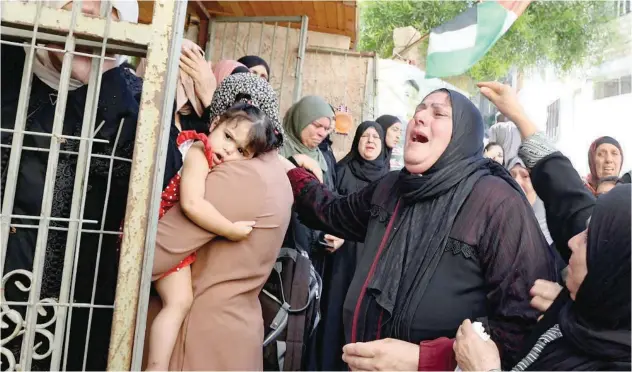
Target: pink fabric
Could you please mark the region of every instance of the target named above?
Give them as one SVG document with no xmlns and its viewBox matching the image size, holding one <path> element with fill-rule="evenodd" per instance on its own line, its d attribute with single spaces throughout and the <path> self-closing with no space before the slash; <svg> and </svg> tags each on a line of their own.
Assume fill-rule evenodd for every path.
<svg viewBox="0 0 632 372">
<path fill-rule="evenodd" d="M 218 85 L 227 77 L 231 75 L 235 68 L 240 66 L 247 67 L 241 63 L 234 60 L 220 60 L 215 66 L 213 70 L 217 85 Z"/>
<path fill-rule="evenodd" d="M 180 68 L 176 94 L 176 111 L 178 111 L 189 101 L 197 115 L 201 117 L 204 109 L 195 92 L 194 80 Z M 188 49 L 189 50 L 197 49 L 203 51 L 200 47 L 192 41 L 184 38 L 182 45 L 182 50 Z M 209 61 L 209 69 L 211 65 Z"/>
</svg>

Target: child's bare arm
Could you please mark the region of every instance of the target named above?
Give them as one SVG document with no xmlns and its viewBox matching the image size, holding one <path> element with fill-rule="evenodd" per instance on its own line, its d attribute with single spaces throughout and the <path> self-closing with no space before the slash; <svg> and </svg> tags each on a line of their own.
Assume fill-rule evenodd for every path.
<svg viewBox="0 0 632 372">
<path fill-rule="evenodd" d="M 188 152 L 183 165 L 182 176 L 180 188 L 180 201 L 182 209 L 186 216 L 199 226 L 217 235 L 225 237 L 231 240 L 240 240 L 246 237 L 251 232 L 254 222 L 244 221 L 233 223 L 226 218 L 208 201 L 204 198 L 205 194 L 205 190 L 206 178 L 209 172 L 209 167 L 201 143 L 195 143 Z M 222 190 L 217 190 L 217 192 L 222 192 Z"/>
</svg>

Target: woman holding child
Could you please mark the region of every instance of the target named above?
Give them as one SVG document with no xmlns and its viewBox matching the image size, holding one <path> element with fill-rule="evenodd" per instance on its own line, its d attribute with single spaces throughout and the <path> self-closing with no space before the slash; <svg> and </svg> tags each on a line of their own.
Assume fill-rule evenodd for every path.
<svg viewBox="0 0 632 372">
<path fill-rule="evenodd" d="M 240 73 L 226 78 L 216 90 L 209 108 L 213 119 L 208 137 L 193 144 L 184 155 L 180 192 L 180 203 L 172 206 L 159 221 L 153 274 L 165 307 L 151 327 L 149 362 L 148 368 L 154 370 L 262 370 L 263 321 L 258 296 L 274 265 L 289 221 L 292 201 L 290 187 L 276 151 L 282 144 L 283 136 L 278 117 L 278 102 L 275 92 L 267 82 L 249 73 Z"/>
</svg>

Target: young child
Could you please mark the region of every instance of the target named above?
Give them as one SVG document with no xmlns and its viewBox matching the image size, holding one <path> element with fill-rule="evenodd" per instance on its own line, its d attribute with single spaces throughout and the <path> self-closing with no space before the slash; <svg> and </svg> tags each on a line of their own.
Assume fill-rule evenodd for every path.
<svg viewBox="0 0 632 372">
<path fill-rule="evenodd" d="M 177 141 L 184 163 L 181 173 L 174 177 L 163 192 L 161 198 L 160 218 L 179 201 L 183 211 L 192 222 L 217 235 L 236 241 L 246 238 L 254 227 L 254 221 L 244 221 L 232 222 L 225 218 L 211 203 L 204 199 L 206 178 L 212 167 L 227 162 L 250 159 L 258 155 L 272 150 L 278 141 L 278 135 L 271 120 L 258 108 L 247 103 L 237 103 L 212 123 L 209 136 L 191 131 L 181 131 Z M 155 287 L 162 300 L 163 308 L 156 317 L 150 330 L 148 370 L 168 370 L 171 354 L 182 323 L 191 306 L 193 294 L 190 264 L 194 263 L 196 256 L 194 252 L 175 267 L 156 280 Z"/>
</svg>

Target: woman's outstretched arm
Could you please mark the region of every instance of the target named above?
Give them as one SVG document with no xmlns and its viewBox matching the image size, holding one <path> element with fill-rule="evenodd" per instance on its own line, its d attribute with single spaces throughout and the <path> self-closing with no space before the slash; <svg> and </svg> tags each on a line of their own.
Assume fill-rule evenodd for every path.
<svg viewBox="0 0 632 372">
<path fill-rule="evenodd" d="M 374 182 L 358 192 L 345 196 L 341 196 L 331 191 L 311 173 L 301 167 L 296 167 L 289 161 L 285 159 L 286 170 L 292 186 L 295 201 L 294 208 L 298 214 L 301 222 L 310 228 L 320 230 L 347 240 L 362 242 L 366 234 L 367 226 L 370 218 L 371 200 L 375 189 L 378 183 Z"/>
</svg>

